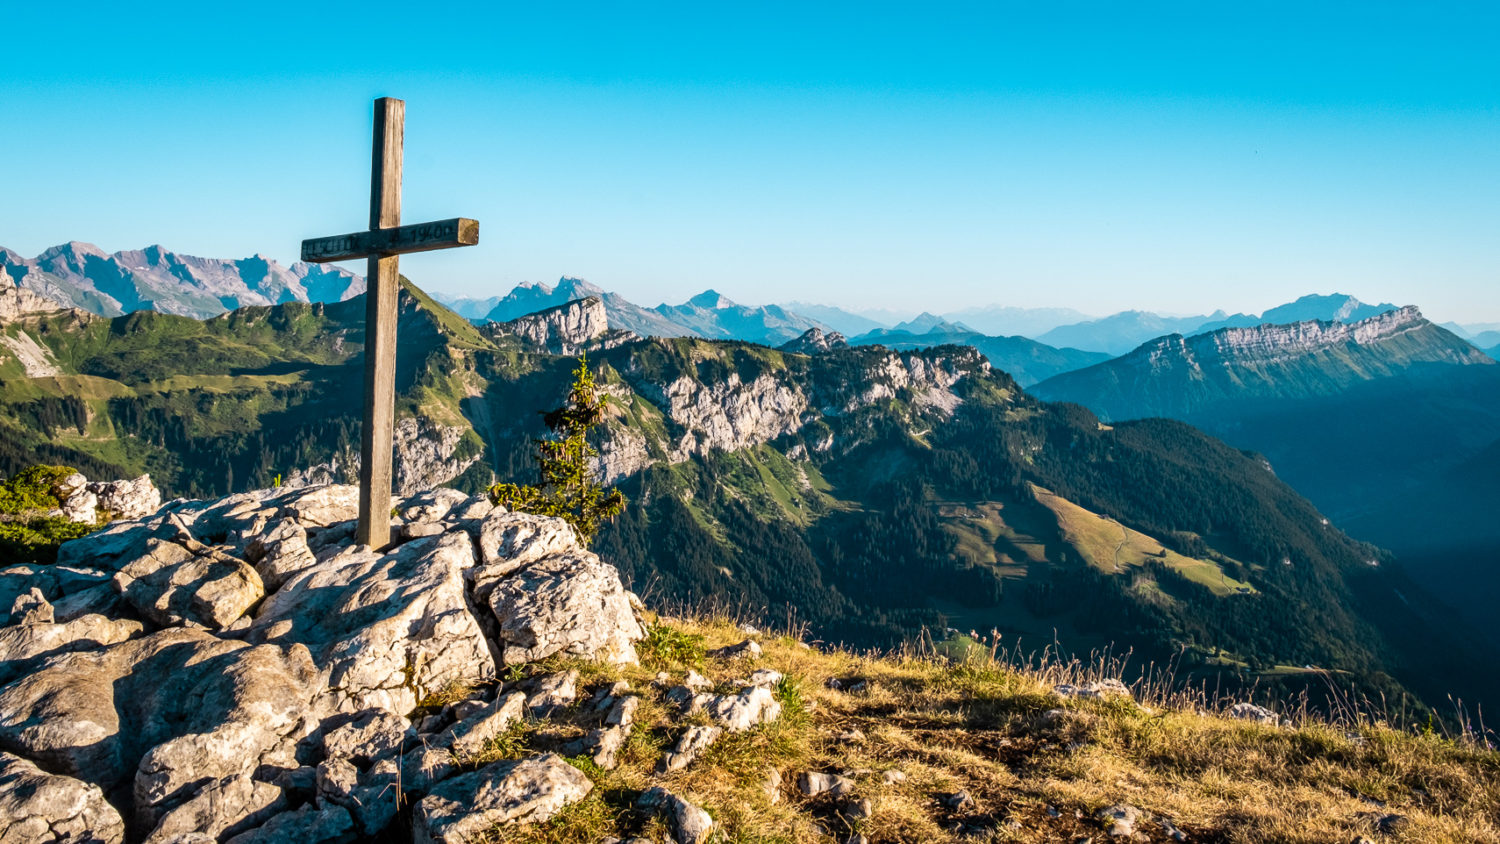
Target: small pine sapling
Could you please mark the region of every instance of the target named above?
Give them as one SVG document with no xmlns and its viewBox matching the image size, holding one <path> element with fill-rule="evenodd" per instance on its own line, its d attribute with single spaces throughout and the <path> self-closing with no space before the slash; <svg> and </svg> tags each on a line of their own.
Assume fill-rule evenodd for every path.
<svg viewBox="0 0 1500 844">
<path fill-rule="evenodd" d="M 599 394 L 585 356 L 580 357 L 564 406 L 545 413 L 545 423 L 552 432 L 551 438 L 534 440 L 540 481 L 537 485 L 497 484 L 488 490 L 493 501 L 512 510 L 562 518 L 570 523 L 584 544 L 588 544 L 601 526 L 623 510 L 625 499 L 619 491 L 607 489 L 595 478 L 592 461 L 598 452 L 587 442 L 586 433 L 603 419 L 606 398 Z"/>
</svg>

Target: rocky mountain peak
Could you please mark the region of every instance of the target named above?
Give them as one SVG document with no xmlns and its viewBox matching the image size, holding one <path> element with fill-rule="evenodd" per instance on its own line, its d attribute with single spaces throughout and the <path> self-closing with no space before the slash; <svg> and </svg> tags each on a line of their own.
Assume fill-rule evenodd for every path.
<svg viewBox="0 0 1500 844">
<path fill-rule="evenodd" d="M 571 355 L 583 350 L 595 340 L 610 331 L 604 302 L 598 296 L 589 296 L 518 318 L 495 326 L 495 332 L 518 336 L 552 353 Z"/>
<path fill-rule="evenodd" d="M 801 336 L 778 347 L 781 351 L 801 354 L 812 355 L 832 350 L 849 348 L 849 344 L 846 338 L 841 333 L 834 331 L 825 332 L 821 328 L 813 327 L 804 332 Z"/>
<path fill-rule="evenodd" d="M 707 310 L 716 310 L 735 307 L 736 303 L 711 288 L 687 300 L 687 305 Z"/>
</svg>

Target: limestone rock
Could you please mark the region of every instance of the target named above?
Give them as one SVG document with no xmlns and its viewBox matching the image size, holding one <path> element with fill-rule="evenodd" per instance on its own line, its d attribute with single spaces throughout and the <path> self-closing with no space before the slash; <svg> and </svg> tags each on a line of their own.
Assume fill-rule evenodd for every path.
<svg viewBox="0 0 1500 844">
<path fill-rule="evenodd" d="M 400 809 L 400 764 L 391 758 L 383 758 L 363 768 L 355 765 L 349 757 L 340 756 L 327 759 L 317 767 L 316 787 L 319 805 L 337 805 L 345 808 L 354 822 L 355 830 L 365 838 L 376 836 L 389 825 Z"/>
<path fill-rule="evenodd" d="M 659 768 L 664 774 L 684 769 L 694 761 L 710 746 L 722 736 L 724 729 L 714 726 L 691 726 L 686 730 L 672 749 L 663 755 Z"/>
<path fill-rule="evenodd" d="M 783 777 L 779 769 L 770 766 L 766 771 L 762 788 L 770 804 L 775 805 L 781 801 L 781 789 Z"/>
<path fill-rule="evenodd" d="M 13 603 L 10 612 L 10 624 L 30 625 L 40 623 L 52 623 L 56 620 L 53 606 L 46 599 L 39 588 L 31 587 L 27 593 L 18 596 Z"/>
<path fill-rule="evenodd" d="M 165 844 L 170 841 L 181 841 L 180 836 L 192 833 L 204 834 L 210 842 L 237 834 L 259 825 L 286 808 L 287 801 L 281 787 L 255 780 L 246 773 L 217 781 L 199 790 L 193 797 L 165 814 L 145 840 L 145 844 Z"/>
<path fill-rule="evenodd" d="M 515 822 L 534 823 L 545 821 L 561 809 L 586 797 L 593 787 L 588 777 L 555 754 L 547 753 L 522 759 L 497 762 L 471 773 L 451 778 L 434 787 L 417 805 L 413 814 L 413 837 L 418 844 L 454 843 L 472 841 L 498 824 Z"/>
<path fill-rule="evenodd" d="M 402 788 L 406 793 L 424 794 L 431 789 L 433 785 L 447 778 L 456 771 L 456 761 L 451 751 L 444 747 L 420 746 L 406 753 L 401 762 Z"/>
<path fill-rule="evenodd" d="M 397 505 L 401 518 L 408 522 L 421 523 L 441 522 L 459 505 L 469 501 L 469 496 L 457 490 L 439 487 L 411 496 Z"/>
<path fill-rule="evenodd" d="M 533 662 L 560 653 L 619 663 L 637 661 L 633 643 L 645 636 L 633 613 L 617 571 L 590 552 L 574 552 L 545 558 L 497 582 L 488 601 L 498 623 L 503 660 L 507 664 Z"/>
<path fill-rule="evenodd" d="M 128 603 L 152 622 L 162 626 L 190 623 L 216 629 L 223 629 L 239 618 L 265 595 L 264 585 L 258 573 L 244 562 L 208 549 L 203 553 L 196 553 L 177 543 L 152 539 L 147 542 L 145 555 L 124 565 L 115 575 L 114 585 Z"/>
<path fill-rule="evenodd" d="M 527 315 L 495 326 L 492 330 L 517 336 L 554 354 L 575 355 L 585 348 L 585 344 L 609 331 L 604 303 L 599 297 L 590 296 Z"/>
<path fill-rule="evenodd" d="M 347 810 L 337 805 L 318 807 L 308 804 L 295 811 L 278 814 L 258 828 L 229 838 L 228 844 L 284 844 L 291 841 L 300 844 L 343 844 L 354 840 L 354 822 Z"/>
<path fill-rule="evenodd" d="M 284 518 L 290 518 L 303 527 L 328 527 L 338 523 L 358 519 L 359 486 L 344 484 L 328 484 L 328 485 L 308 487 L 296 494 L 286 498 L 278 514 Z"/>
<path fill-rule="evenodd" d="M 672 828 L 675 841 L 679 844 L 705 844 L 713 834 L 714 822 L 705 810 L 658 786 L 646 790 L 638 800 L 638 805 L 644 809 L 666 815 Z"/>
<path fill-rule="evenodd" d="M 534 681 L 533 690 L 526 700 L 526 706 L 532 715 L 539 718 L 544 718 L 572 703 L 577 698 L 577 682 L 580 674 L 575 668 L 567 671 L 546 675 Z"/>
<path fill-rule="evenodd" d="M 33 661 L 63 653 L 105 646 L 121 642 L 142 631 L 142 624 L 129 620 L 113 621 L 101 615 L 87 615 L 62 624 L 43 622 L 24 623 L 0 629 L 0 683 L 5 683 L 24 672 L 34 669 Z"/>
<path fill-rule="evenodd" d="M 827 793 L 836 798 L 840 798 L 853 793 L 855 786 L 853 781 L 841 776 L 827 773 L 808 771 L 799 775 L 798 782 L 798 788 L 806 796 L 816 796 Z"/>
<path fill-rule="evenodd" d="M 143 475 L 133 480 L 120 480 L 87 484 L 86 490 L 95 496 L 98 509 L 107 513 L 114 519 L 137 519 L 155 514 L 162 507 L 162 496 L 160 491 L 151 481 L 149 475 Z"/>
<path fill-rule="evenodd" d="M 1060 684 L 1054 687 L 1054 692 L 1065 698 L 1100 699 L 1115 696 L 1133 697 L 1129 688 L 1120 680 L 1112 678 L 1077 685 L 1071 684 Z"/>
<path fill-rule="evenodd" d="M 1135 826 L 1142 816 L 1141 811 L 1136 807 L 1124 804 L 1117 804 L 1097 810 L 1093 817 L 1105 824 L 1107 833 L 1111 837 L 1120 837 L 1129 838 L 1135 834 Z"/>
<path fill-rule="evenodd" d="M 327 692 L 315 703 L 321 712 L 351 712 L 378 706 L 398 714 L 408 714 L 423 697 L 457 684 L 475 686 L 495 677 L 495 665 L 483 634 L 467 607 L 463 575 L 474 563 L 473 544 L 468 534 L 457 529 L 441 536 L 411 541 L 384 555 L 363 546 L 351 547 L 298 574 L 264 602 L 247 636 L 251 642 L 304 643 L 325 672 Z"/>
<path fill-rule="evenodd" d="M 781 706 L 769 689 L 761 686 L 749 686 L 736 695 L 716 696 L 703 707 L 713 719 L 732 732 L 743 732 L 757 726 L 774 720 L 780 716 Z"/>
<path fill-rule="evenodd" d="M 341 758 L 361 766 L 369 766 L 378 761 L 401 755 L 404 743 L 411 737 L 407 720 L 379 707 L 361 712 L 323 733 L 322 741 L 325 758 Z"/>
<path fill-rule="evenodd" d="M 499 579 L 545 558 L 583 551 L 572 527 L 563 519 L 524 513 L 513 513 L 497 511 L 484 518 L 479 527 L 478 540 L 480 560 L 474 577 L 476 600 L 486 602 Z"/>
<path fill-rule="evenodd" d="M 245 560 L 253 565 L 261 578 L 268 592 L 275 592 L 291 577 L 314 566 L 317 561 L 308 544 L 308 535 L 306 529 L 290 516 L 276 521 L 266 530 L 253 536 L 246 545 Z"/>
<path fill-rule="evenodd" d="M 134 781 L 137 810 L 148 812 L 188 797 L 189 786 L 253 770 L 260 757 L 300 724 L 316 681 L 316 672 L 305 648 L 252 647 L 240 642 L 220 640 L 201 630 L 174 628 L 91 651 L 55 656 L 38 669 L 0 690 L 0 744 L 37 761 L 51 770 L 90 781 L 111 792 Z"/>
<path fill-rule="evenodd" d="M 1229 710 L 1229 716 L 1237 719 L 1257 722 L 1274 726 L 1280 723 L 1280 718 L 1271 710 L 1246 702 L 1234 704 Z"/>
<path fill-rule="evenodd" d="M 61 503 L 62 516 L 73 523 L 89 523 L 97 521 L 99 517 L 99 496 L 88 489 L 87 479 L 80 473 L 76 472 L 55 485 L 54 493 Z"/>
<path fill-rule="evenodd" d="M 482 751 L 487 743 L 503 734 L 514 724 L 523 720 L 527 698 L 523 693 L 516 692 L 505 696 L 457 723 L 438 738 L 438 744 L 447 747 L 459 758 L 474 756 Z"/>
<path fill-rule="evenodd" d="M 747 639 L 739 644 L 718 649 L 709 653 L 710 656 L 719 659 L 731 660 L 742 659 L 757 659 L 761 657 L 763 652 L 761 647 L 756 641 Z"/>
<path fill-rule="evenodd" d="M 8 753 L 0 753 L 0 842 L 98 842 L 102 844 L 118 844 L 124 840 L 125 828 L 123 820 L 98 786 L 74 778 L 46 773 L 30 762 Z"/>
<path fill-rule="evenodd" d="M 40 566 L 18 565 L 0 569 L 0 625 L 18 623 L 20 619 L 12 619 L 10 612 L 17 600 L 37 589 L 43 599 L 53 605 L 54 620 L 69 620 L 58 607 L 59 603 L 68 596 L 102 585 L 113 595 L 113 590 L 109 586 L 110 575 L 101 571 L 65 565 Z"/>
</svg>

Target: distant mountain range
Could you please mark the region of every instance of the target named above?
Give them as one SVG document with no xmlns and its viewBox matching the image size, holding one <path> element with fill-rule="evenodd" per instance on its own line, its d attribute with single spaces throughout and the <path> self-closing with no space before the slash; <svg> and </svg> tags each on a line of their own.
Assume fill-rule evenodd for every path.
<svg viewBox="0 0 1500 844">
<path fill-rule="evenodd" d="M 1191 337 L 1176 335 L 1156 339 L 1117 359 L 1052 378 L 1031 388 L 1040 398 L 1082 404 L 1111 422 L 1159 415 L 1188 422 L 1234 445 L 1263 454 L 1276 474 L 1308 497 L 1337 524 L 1354 535 L 1393 548 L 1408 567 L 1444 597 L 1472 611 L 1470 619 L 1484 625 L 1500 587 L 1500 532 L 1490 528 L 1500 507 L 1500 479 L 1489 473 L 1500 436 L 1500 365 L 1455 334 L 1424 319 L 1415 307 L 1405 307 L 1350 324 L 1328 321 L 1223 329 Z"/>
<path fill-rule="evenodd" d="M 896 350 L 916 350 L 948 345 L 972 346 L 985 355 L 992 365 L 1010 374 L 1024 388 L 1058 374 L 1083 368 L 1109 359 L 1110 355 L 1064 348 L 1060 349 L 1020 336 L 998 337 L 981 334 L 961 324 L 950 323 L 939 319 L 935 323 L 920 317 L 902 325 L 914 325 L 914 328 L 876 329 L 849 340 L 850 345 L 858 346 L 879 344 Z"/>
<path fill-rule="evenodd" d="M 209 259 L 175 253 L 158 246 L 109 254 L 90 243 L 72 242 L 51 248 L 31 260 L 0 246 L 0 265 L 18 286 L 63 304 L 107 317 L 145 310 L 204 319 L 247 305 L 267 305 L 294 301 L 338 302 L 364 292 L 364 279 L 348 271 L 333 266 L 296 263 L 289 268 L 258 255 L 238 260 Z"/>
</svg>

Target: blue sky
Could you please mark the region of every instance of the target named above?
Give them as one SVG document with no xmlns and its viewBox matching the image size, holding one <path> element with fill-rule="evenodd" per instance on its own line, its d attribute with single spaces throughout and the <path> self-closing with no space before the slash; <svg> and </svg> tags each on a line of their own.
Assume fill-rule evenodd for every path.
<svg viewBox="0 0 1500 844">
<path fill-rule="evenodd" d="M 1417 304 L 1438 320 L 1500 321 L 1500 9 L 1494 4 L 1273 3 L 783 4 L 484 4 L 270 4 L 240 10 L 230 4 L 70 5 L 64 15 L 35 2 L 7 10 L 7 47 L 0 55 L 0 160 L 5 164 L 0 243 L 27 255 L 72 238 L 114 251 L 158 243 L 187 254 L 293 260 L 301 238 L 362 228 L 367 218 L 370 99 L 387 94 L 408 100 L 405 221 L 472 215 L 483 224 L 479 247 L 405 258 L 402 270 L 426 287 L 474 295 L 500 295 L 517 282 L 579 275 L 642 303 L 678 302 L 708 286 L 749 304 L 799 299 L 859 306 L 943 310 L 974 303 L 1073 307 L 1096 315 L 1133 307 L 1172 312 L 1259 311 L 1307 292 L 1349 292 L 1367 300 Z"/>
</svg>

